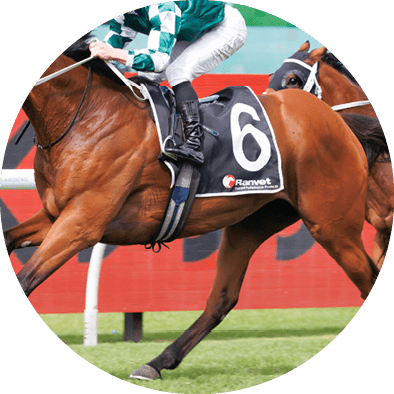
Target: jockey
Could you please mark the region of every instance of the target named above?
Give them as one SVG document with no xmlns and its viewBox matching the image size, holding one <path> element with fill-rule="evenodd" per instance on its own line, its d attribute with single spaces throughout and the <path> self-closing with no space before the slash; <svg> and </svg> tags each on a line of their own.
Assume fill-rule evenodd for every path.
<svg viewBox="0 0 394 394">
<path fill-rule="evenodd" d="M 90 44 L 91 54 L 105 60 L 114 60 L 138 71 L 140 75 L 159 84 L 167 79 L 174 92 L 184 128 L 185 143 L 166 150 L 178 159 L 186 160 L 198 165 L 204 162 L 202 150 L 202 132 L 199 115 L 198 97 L 191 83 L 194 79 L 210 71 L 232 55 L 244 44 L 247 34 L 245 22 L 238 10 L 220 1 L 202 0 L 183 0 L 147 6 L 114 18 L 110 23 L 110 30 L 103 42 L 97 41 Z M 147 49 L 129 51 L 124 49 L 135 37 L 138 32 L 148 35 Z"/>
</svg>

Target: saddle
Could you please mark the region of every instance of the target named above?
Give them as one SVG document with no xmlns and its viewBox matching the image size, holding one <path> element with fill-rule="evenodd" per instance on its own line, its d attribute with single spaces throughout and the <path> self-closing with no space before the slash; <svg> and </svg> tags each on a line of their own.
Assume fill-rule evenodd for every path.
<svg viewBox="0 0 394 394">
<path fill-rule="evenodd" d="M 283 189 L 283 179 L 281 169 L 281 159 L 271 124 L 265 111 L 260 102 L 249 87 L 232 87 L 226 88 L 208 97 L 200 99 L 200 124 L 204 133 L 203 142 L 204 164 L 195 169 L 192 164 L 177 161 L 166 149 L 183 142 L 182 122 L 176 109 L 175 96 L 171 89 L 139 79 L 137 81 L 145 87 L 151 106 L 151 114 L 157 129 L 161 150 L 158 158 L 167 166 L 172 176 L 171 191 L 160 230 L 151 242 L 149 248 L 160 250 L 162 242 L 169 242 L 178 237 L 190 212 L 194 198 L 205 197 L 230 196 L 261 193 L 276 193 Z"/>
</svg>

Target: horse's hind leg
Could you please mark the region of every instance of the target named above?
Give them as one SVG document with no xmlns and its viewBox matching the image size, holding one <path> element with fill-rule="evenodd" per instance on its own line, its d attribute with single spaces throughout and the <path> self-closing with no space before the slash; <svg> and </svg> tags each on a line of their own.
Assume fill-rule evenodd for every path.
<svg viewBox="0 0 394 394">
<path fill-rule="evenodd" d="M 146 365 L 136 370 L 130 377 L 140 379 L 146 379 L 153 380 L 161 377 L 160 373 L 161 369 L 175 369 L 186 355 L 207 335 L 217 326 L 237 303 L 240 290 L 249 261 L 256 249 L 269 237 L 297 221 L 299 217 L 295 210 L 288 204 L 283 201 L 273 201 L 240 223 L 224 230 L 218 256 L 214 283 L 204 311 L 197 321 L 161 354 Z"/>
<path fill-rule="evenodd" d="M 53 220 L 46 213 L 44 209 L 41 209 L 31 218 L 5 231 L 4 236 L 8 253 L 10 255 L 13 250 L 30 246 L 39 246 L 45 238 L 53 223 Z"/>
<path fill-rule="evenodd" d="M 371 256 L 373 261 L 377 264 L 375 265 L 380 269 L 382 268 L 386 255 L 388 248 L 390 238 L 390 234 L 388 234 L 384 232 L 377 231 L 374 238 L 372 252 Z"/>
<path fill-rule="evenodd" d="M 368 188 L 366 204 L 366 219 L 376 230 L 372 251 L 372 258 L 378 267 L 382 267 L 389 243 L 392 228 L 394 203 L 394 192 L 393 175 L 391 163 L 375 163 L 374 167 L 370 172 L 368 179 Z"/>
<path fill-rule="evenodd" d="M 315 236 L 315 238 L 337 262 L 343 269 L 348 276 L 361 292 L 361 298 L 366 299 L 371 290 L 379 272 L 379 270 L 375 264 L 365 251 L 361 239 L 357 239 L 352 237 L 347 238 L 333 239 L 323 241 L 320 236 Z"/>
<path fill-rule="evenodd" d="M 301 213 L 301 217 L 315 240 L 324 247 L 331 257 L 333 257 L 360 291 L 362 298 L 366 298 L 371 290 L 379 271 L 378 269 L 366 252 L 361 237 L 364 221 L 365 193 L 359 193 L 352 202 L 350 198 L 346 201 L 338 197 L 332 199 L 333 203 L 329 203 L 325 209 L 321 209 L 321 205 L 315 203 L 316 209 L 310 209 L 306 215 Z M 330 200 L 330 196 L 326 193 L 325 200 Z M 346 190 L 341 193 L 346 195 Z"/>
</svg>

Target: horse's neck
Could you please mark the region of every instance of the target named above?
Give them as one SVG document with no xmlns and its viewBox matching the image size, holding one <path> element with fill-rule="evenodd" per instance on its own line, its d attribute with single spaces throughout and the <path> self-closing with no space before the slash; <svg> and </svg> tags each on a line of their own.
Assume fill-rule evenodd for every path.
<svg viewBox="0 0 394 394">
<path fill-rule="evenodd" d="M 46 145 L 57 139 L 64 132 L 74 116 L 81 98 L 86 80 L 87 71 L 80 67 L 33 88 L 23 105 L 23 109 L 33 126 L 37 137 L 37 141 L 42 145 Z M 45 76 L 53 73 L 72 64 L 72 61 L 62 56 L 50 66 L 44 74 Z"/>
<path fill-rule="evenodd" d="M 322 90 L 322 99 L 331 106 L 352 102 L 356 101 L 367 100 L 367 97 L 361 87 L 355 84 L 338 71 L 323 62 L 320 62 L 319 80 Z"/>
</svg>

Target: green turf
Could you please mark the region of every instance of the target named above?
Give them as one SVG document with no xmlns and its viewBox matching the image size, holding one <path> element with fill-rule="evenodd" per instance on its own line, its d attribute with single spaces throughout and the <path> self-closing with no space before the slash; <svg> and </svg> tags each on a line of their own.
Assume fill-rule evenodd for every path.
<svg viewBox="0 0 394 394">
<path fill-rule="evenodd" d="M 142 341 L 138 343 L 123 342 L 123 314 L 100 314 L 98 323 L 99 343 L 96 347 L 84 347 L 83 342 L 83 314 L 57 315 L 42 315 L 43 320 L 71 349 L 92 364 L 112 375 L 135 384 L 157 390 L 176 393 L 215 393 L 233 391 L 257 385 L 285 374 L 308 360 L 331 342 L 343 329 L 357 312 L 359 308 L 327 308 L 323 309 L 308 309 L 232 311 L 221 324 L 194 349 L 174 371 L 162 371 L 163 380 L 152 382 L 128 380 L 130 373 L 159 354 L 188 327 L 194 322 L 201 312 L 174 312 L 144 313 L 144 336 Z"/>
</svg>

